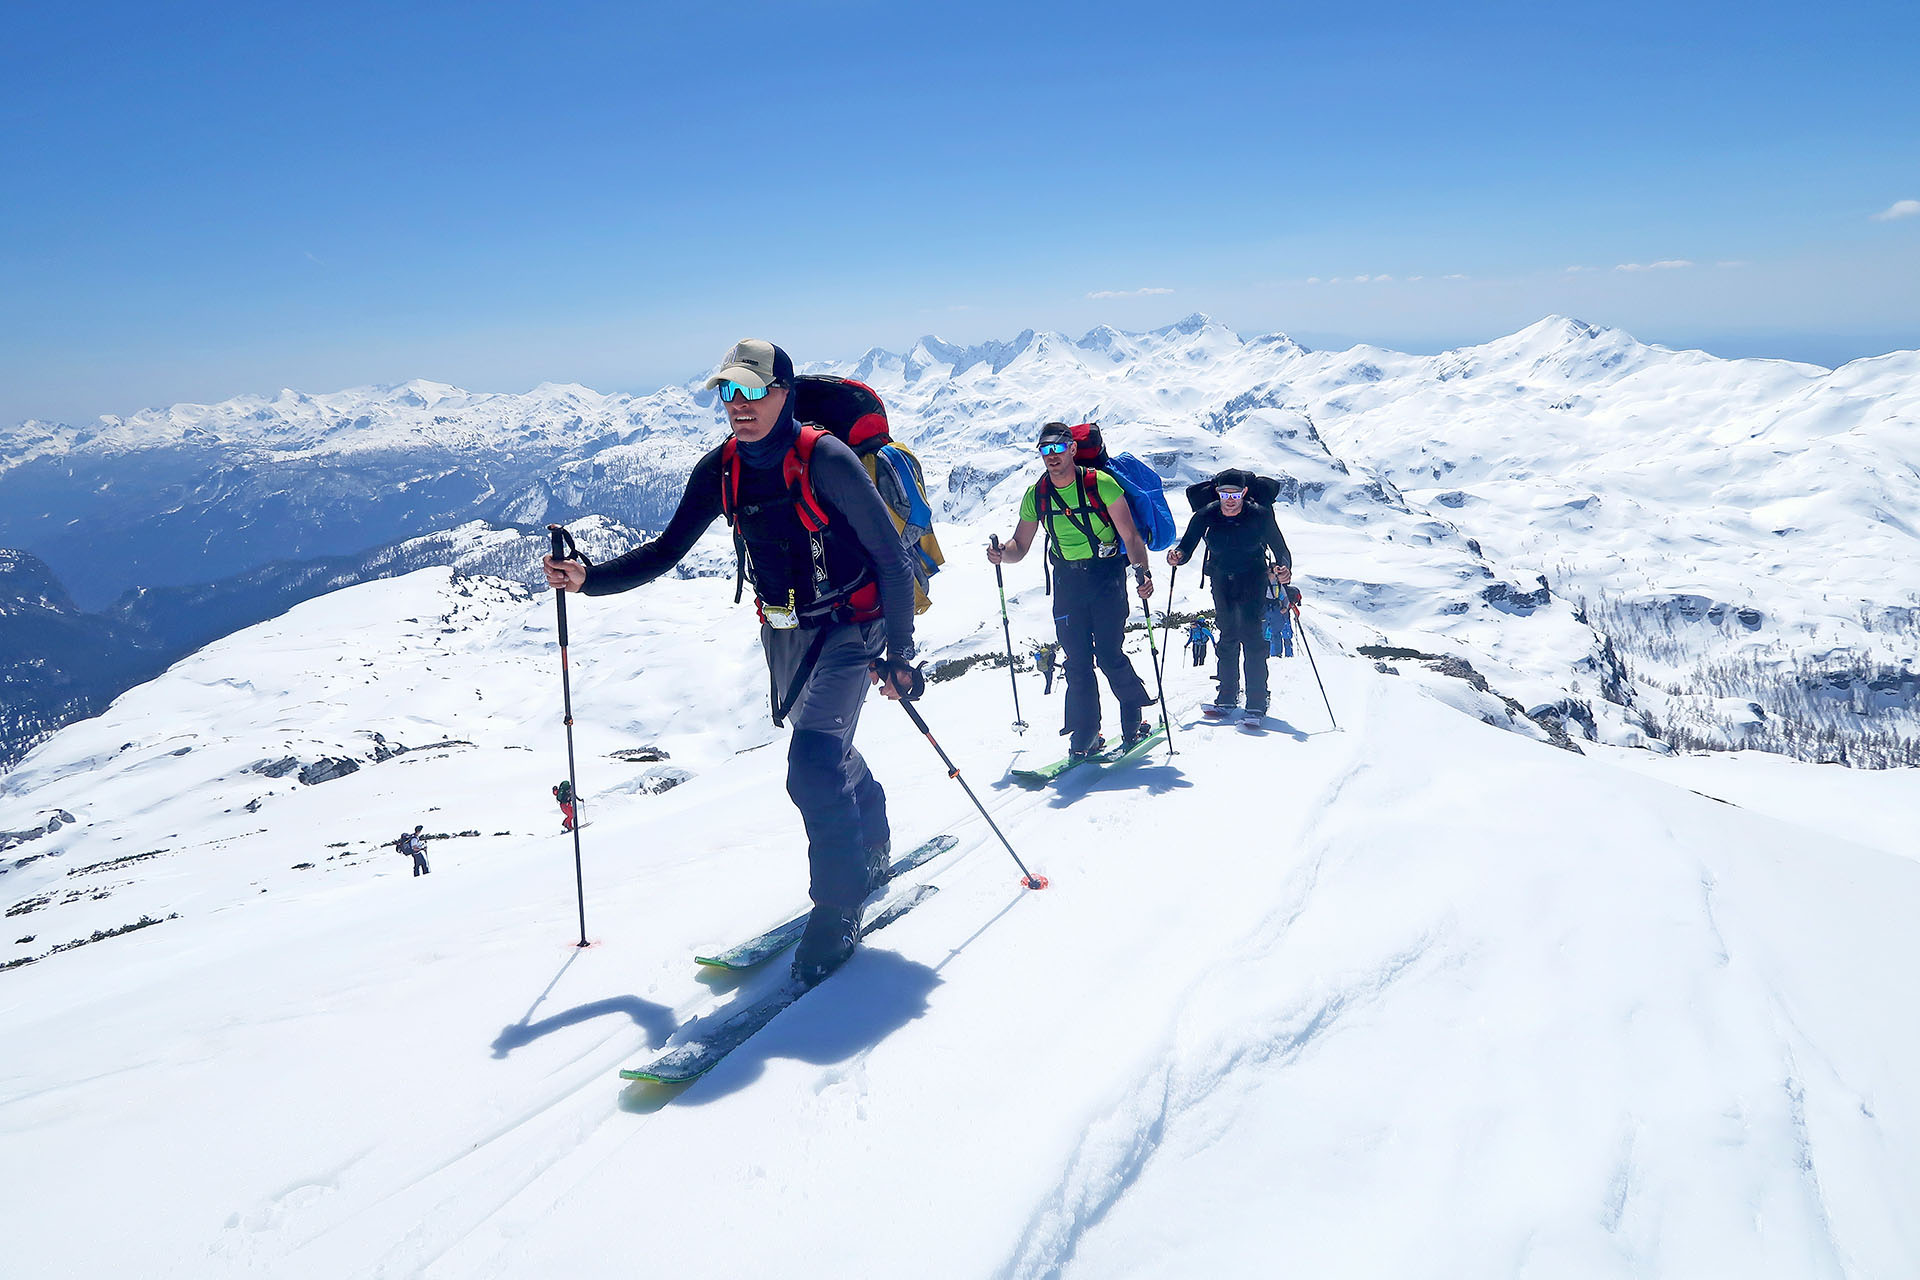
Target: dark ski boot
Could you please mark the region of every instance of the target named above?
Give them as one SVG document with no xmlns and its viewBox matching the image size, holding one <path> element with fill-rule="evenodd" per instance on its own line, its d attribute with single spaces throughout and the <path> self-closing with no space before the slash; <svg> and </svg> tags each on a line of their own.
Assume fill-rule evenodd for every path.
<svg viewBox="0 0 1920 1280">
<path fill-rule="evenodd" d="M 882 888 L 888 881 L 891 862 L 890 857 L 891 845 L 889 840 L 865 846 L 868 892 L 872 893 Z"/>
<path fill-rule="evenodd" d="M 817 984 L 847 960 L 856 948 L 861 930 L 863 906 L 844 908 L 815 905 L 811 911 L 796 949 L 792 967 L 792 976 L 807 988 Z"/>
<path fill-rule="evenodd" d="M 1123 740 L 1123 749 L 1130 748 L 1136 745 L 1148 737 L 1153 731 L 1153 726 L 1147 721 L 1143 719 L 1137 719 L 1125 728 Z"/>
<path fill-rule="evenodd" d="M 1087 760 L 1100 753 L 1105 748 L 1105 738 L 1097 732 L 1089 736 L 1074 735 L 1069 751 L 1069 759 L 1077 762 Z"/>
</svg>

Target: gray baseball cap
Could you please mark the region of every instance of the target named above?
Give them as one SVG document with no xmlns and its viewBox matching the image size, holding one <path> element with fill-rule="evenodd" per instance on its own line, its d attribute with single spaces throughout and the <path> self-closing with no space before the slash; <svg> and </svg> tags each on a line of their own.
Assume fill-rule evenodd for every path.
<svg viewBox="0 0 1920 1280">
<path fill-rule="evenodd" d="M 793 364 L 788 354 L 772 343 L 759 339 L 745 339 L 735 344 L 726 355 L 720 368 L 705 384 L 709 390 L 726 381 L 733 381 L 749 387 L 765 387 L 777 382 L 791 386 L 794 378 Z"/>
</svg>

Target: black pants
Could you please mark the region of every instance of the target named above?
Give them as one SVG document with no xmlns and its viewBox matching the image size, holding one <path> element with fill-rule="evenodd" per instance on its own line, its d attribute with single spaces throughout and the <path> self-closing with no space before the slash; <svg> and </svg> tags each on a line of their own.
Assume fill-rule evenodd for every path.
<svg viewBox="0 0 1920 1280">
<path fill-rule="evenodd" d="M 1264 623 L 1266 574 L 1263 569 L 1247 573 L 1212 576 L 1212 588 L 1216 611 L 1217 687 L 1216 702 L 1220 705 L 1238 705 L 1241 688 L 1241 668 L 1244 663 L 1247 708 L 1265 711 L 1269 702 L 1268 675 L 1268 644 L 1264 635 Z"/>
<path fill-rule="evenodd" d="M 1101 727 L 1101 708 L 1093 671 L 1097 663 L 1121 708 L 1121 728 L 1126 729 L 1153 700 L 1123 650 L 1124 628 L 1129 611 L 1124 557 L 1071 562 L 1054 561 L 1054 610 L 1057 640 L 1065 656 L 1066 693 L 1064 718 L 1075 747 L 1092 740 Z"/>
<path fill-rule="evenodd" d="M 792 729 L 786 790 L 801 814 L 808 839 L 811 899 L 820 906 L 855 907 L 868 893 L 866 847 L 886 843 L 890 837 L 885 794 L 852 742 L 869 686 L 868 665 L 885 651 L 885 623 L 834 624 L 787 718 Z M 816 634 L 806 629 L 778 630 L 762 626 L 762 637 L 776 698 L 784 693 Z"/>
<path fill-rule="evenodd" d="M 413 865 L 413 876 L 418 876 L 431 873 L 424 852 L 415 849 L 411 854 Z"/>
</svg>

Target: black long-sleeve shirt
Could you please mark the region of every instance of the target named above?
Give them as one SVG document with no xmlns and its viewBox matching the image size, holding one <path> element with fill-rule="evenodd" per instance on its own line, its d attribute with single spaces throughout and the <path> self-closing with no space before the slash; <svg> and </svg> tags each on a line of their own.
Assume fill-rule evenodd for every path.
<svg viewBox="0 0 1920 1280">
<path fill-rule="evenodd" d="M 1244 502 L 1239 516 L 1225 516 L 1219 503 L 1215 501 L 1192 517 L 1178 545 L 1183 559 L 1188 559 L 1203 536 L 1208 546 L 1212 573 L 1217 576 L 1264 573 L 1267 549 L 1271 549 L 1279 565 L 1291 568 L 1290 552 L 1270 508 L 1250 501 Z"/>
<path fill-rule="evenodd" d="M 912 652 L 915 601 L 912 575 L 905 551 L 886 506 L 857 456 L 842 442 L 830 436 L 821 439 L 810 454 L 809 471 L 815 495 L 828 510 L 829 519 L 851 530 L 873 563 L 886 624 L 889 652 L 898 657 Z M 649 582 L 670 570 L 689 552 L 714 520 L 723 516 L 721 489 L 723 471 L 720 445 L 703 456 L 694 467 L 676 511 L 660 537 L 614 559 L 588 569 L 582 593 L 597 596 L 625 591 Z"/>
</svg>

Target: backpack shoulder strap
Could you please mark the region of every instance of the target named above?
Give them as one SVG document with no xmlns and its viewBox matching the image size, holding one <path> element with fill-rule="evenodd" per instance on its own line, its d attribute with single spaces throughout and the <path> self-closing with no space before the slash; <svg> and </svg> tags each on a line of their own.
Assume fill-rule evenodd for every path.
<svg viewBox="0 0 1920 1280">
<path fill-rule="evenodd" d="M 1089 466 L 1081 471 L 1081 480 L 1086 499 L 1086 504 L 1096 511 L 1111 527 L 1112 523 L 1107 504 L 1099 492 L 1099 470 Z"/>
<path fill-rule="evenodd" d="M 740 470 L 740 464 L 736 439 L 730 436 L 720 448 L 720 481 L 722 513 L 729 526 L 736 524 Z"/>
<path fill-rule="evenodd" d="M 824 529 L 829 522 L 827 512 L 818 499 L 811 482 L 810 467 L 813 452 L 820 440 L 829 433 L 817 426 L 801 426 L 794 444 L 783 462 L 783 476 L 794 499 L 796 512 L 804 528 L 811 533 Z"/>
</svg>

